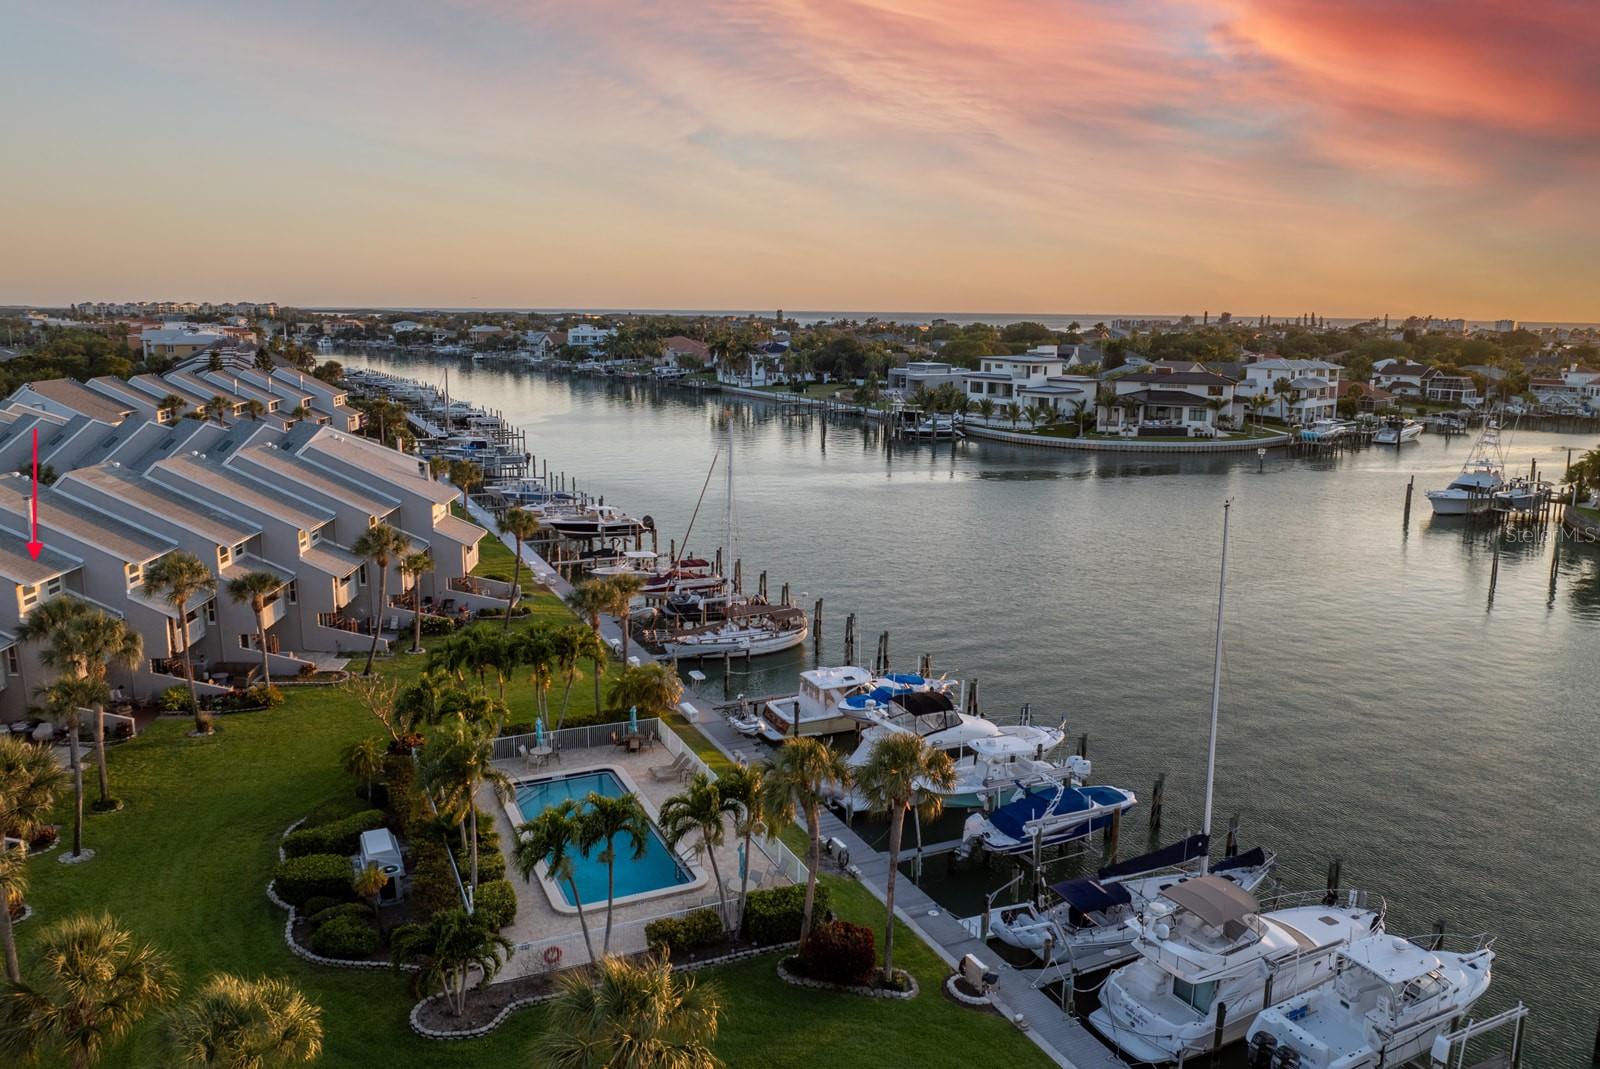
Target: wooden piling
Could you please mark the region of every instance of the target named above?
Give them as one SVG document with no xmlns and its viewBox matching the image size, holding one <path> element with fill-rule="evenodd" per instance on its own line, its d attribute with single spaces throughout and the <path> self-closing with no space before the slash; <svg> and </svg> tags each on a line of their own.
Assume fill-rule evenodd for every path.
<svg viewBox="0 0 1600 1069">
<path fill-rule="evenodd" d="M 760 572 L 758 579 L 758 595 L 764 602 L 767 598 L 768 592 L 768 574 L 766 570 Z"/>
<path fill-rule="evenodd" d="M 1157 775 L 1151 792 L 1149 814 L 1149 834 L 1153 839 L 1159 836 L 1164 805 L 1164 787 L 1167 773 L 1162 772 Z"/>
<path fill-rule="evenodd" d="M 1413 475 L 1408 480 L 1405 493 L 1403 516 L 1403 526 L 1409 526 L 1409 522 L 1411 511 L 1414 489 L 1415 476 Z"/>
<path fill-rule="evenodd" d="M 815 600 L 813 619 L 813 627 L 814 651 L 813 656 L 814 666 L 820 664 L 820 657 L 823 640 L 823 609 L 824 603 L 822 597 Z"/>
<path fill-rule="evenodd" d="M 1106 832 L 1105 854 L 1108 862 L 1115 862 L 1118 856 L 1122 810 L 1117 809 L 1112 812 Z"/>
<path fill-rule="evenodd" d="M 1224 1034 L 1227 1017 L 1227 1007 L 1225 1002 L 1218 1002 L 1216 1020 L 1213 1030 L 1210 1062 L 1212 1069 L 1216 1069 L 1220 1065 Z"/>
<path fill-rule="evenodd" d="M 742 559 L 736 559 L 733 564 L 733 592 L 736 594 L 742 593 Z"/>
<path fill-rule="evenodd" d="M 1233 857 L 1238 853 L 1237 842 L 1237 833 L 1240 819 L 1238 814 L 1234 814 L 1229 820 L 1225 843 L 1224 857 L 1229 858 Z"/>
<path fill-rule="evenodd" d="M 856 640 L 855 631 L 856 617 L 854 613 L 849 613 L 846 618 L 845 623 L 844 648 L 844 660 L 846 665 L 853 665 L 857 664 L 856 649 Z"/>
<path fill-rule="evenodd" d="M 790 584 L 786 581 L 782 586 L 780 596 L 780 604 L 787 608 L 791 605 Z"/>
<path fill-rule="evenodd" d="M 725 650 L 723 656 L 723 697 L 725 701 L 731 696 L 731 651 Z"/>
<path fill-rule="evenodd" d="M 890 646 L 889 644 L 890 632 L 886 629 L 881 636 L 883 672 L 887 673 L 891 670 L 890 655 Z"/>
<path fill-rule="evenodd" d="M 1335 857 L 1330 861 L 1327 872 L 1326 885 L 1327 890 L 1325 901 L 1330 905 L 1337 899 L 1342 871 L 1342 858 Z"/>
<path fill-rule="evenodd" d="M 1085 732 L 1080 735 L 1078 746 L 1077 755 L 1082 758 L 1087 758 L 1089 733 Z"/>
</svg>

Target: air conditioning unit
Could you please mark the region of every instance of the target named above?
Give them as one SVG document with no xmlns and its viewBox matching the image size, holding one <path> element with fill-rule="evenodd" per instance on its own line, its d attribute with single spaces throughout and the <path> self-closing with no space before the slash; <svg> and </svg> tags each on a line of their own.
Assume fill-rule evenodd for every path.
<svg viewBox="0 0 1600 1069">
<path fill-rule="evenodd" d="M 356 872 L 364 871 L 369 865 L 373 865 L 390 877 L 379 897 L 380 902 L 397 902 L 405 896 L 405 868 L 399 845 L 393 833 L 386 828 L 379 828 L 363 832 L 360 837 L 359 853 L 352 859 L 353 867 Z"/>
</svg>

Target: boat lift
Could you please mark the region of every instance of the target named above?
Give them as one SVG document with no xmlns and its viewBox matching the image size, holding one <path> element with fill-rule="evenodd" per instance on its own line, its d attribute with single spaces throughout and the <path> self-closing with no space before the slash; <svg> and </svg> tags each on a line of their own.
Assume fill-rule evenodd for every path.
<svg viewBox="0 0 1600 1069">
<path fill-rule="evenodd" d="M 1516 1006 L 1493 1016 L 1475 1021 L 1470 1020 L 1462 1027 L 1435 1037 L 1428 1062 L 1433 1069 L 1467 1069 L 1466 1060 L 1470 1039 L 1510 1026 L 1513 1030 L 1510 1048 L 1473 1065 L 1470 1069 L 1520 1069 L 1525 1021 L 1531 1011 L 1520 1001 Z"/>
</svg>

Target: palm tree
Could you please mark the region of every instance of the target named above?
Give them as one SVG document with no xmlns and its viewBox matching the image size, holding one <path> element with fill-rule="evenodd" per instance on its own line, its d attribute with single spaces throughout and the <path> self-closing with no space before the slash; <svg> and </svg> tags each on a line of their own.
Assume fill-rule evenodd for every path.
<svg viewBox="0 0 1600 1069">
<path fill-rule="evenodd" d="M 470 491 L 483 484 L 483 469 L 473 461 L 460 460 L 451 462 L 449 469 L 449 479 L 461 490 L 463 510 L 467 509 Z"/>
<path fill-rule="evenodd" d="M 507 776 L 493 765 L 495 731 L 493 725 L 457 720 L 445 724 L 442 730 L 432 733 L 422 748 L 419 770 L 419 782 L 440 797 L 440 811 L 462 828 L 469 852 L 469 901 L 473 899 L 478 885 L 479 849 L 477 793 L 487 783 L 502 798 L 510 796 L 511 784 Z"/>
<path fill-rule="evenodd" d="M 1276 401 L 1283 405 L 1283 423 L 1288 423 L 1292 395 L 1294 391 L 1291 381 L 1286 377 L 1281 377 L 1274 381 L 1272 388 Z"/>
<path fill-rule="evenodd" d="M 87 1069 L 99 1060 L 110 1045 L 123 1039 L 148 1010 L 167 1002 L 176 994 L 177 976 L 165 955 L 147 944 L 139 943 L 108 914 L 75 916 L 46 930 L 33 947 L 37 981 L 13 985 L 0 996 L 0 1052 L 25 1060 L 52 1053 L 75 1069 Z"/>
<path fill-rule="evenodd" d="M 220 395 L 213 395 L 206 405 L 207 414 L 219 424 L 226 424 L 225 415 L 230 406 L 224 397 Z"/>
<path fill-rule="evenodd" d="M 722 1069 L 724 1063 L 712 1052 L 722 1010 L 721 997 L 715 988 L 674 972 L 665 957 L 649 957 L 639 961 L 610 956 L 599 963 L 596 974 L 570 972 L 560 979 L 560 992 L 546 1011 L 549 1021 L 535 1048 L 539 1064 L 560 1069 Z"/>
<path fill-rule="evenodd" d="M 605 660 L 609 651 L 598 635 L 591 629 L 581 624 L 571 624 L 559 628 L 552 634 L 550 647 L 554 667 L 563 682 L 563 697 L 556 727 L 559 732 L 564 722 L 572 687 L 581 675 L 579 665 L 584 660 L 590 660 L 594 667 L 597 689 Z M 598 714 L 599 708 L 598 701 L 595 708 Z"/>
<path fill-rule="evenodd" d="M 567 606 L 576 614 L 586 620 L 598 636 L 600 632 L 600 615 L 610 610 L 611 594 L 607 588 L 604 580 L 590 579 L 577 583 L 565 598 Z"/>
<path fill-rule="evenodd" d="M 428 460 L 428 468 L 430 476 L 436 480 L 443 476 L 447 476 L 452 462 L 447 458 L 440 455 L 433 455 Z"/>
<path fill-rule="evenodd" d="M 265 613 L 272 597 L 287 583 L 274 573 L 258 570 L 254 570 L 231 579 L 227 582 L 227 594 L 234 603 L 248 603 L 255 617 L 263 680 L 263 685 L 270 685 L 270 667 L 266 634 Z"/>
<path fill-rule="evenodd" d="M 1071 418 L 1075 425 L 1077 437 L 1081 438 L 1083 434 L 1083 424 L 1088 403 L 1080 398 L 1069 402 L 1071 409 Z"/>
<path fill-rule="evenodd" d="M 624 667 L 612 682 L 608 695 L 611 708 L 620 711 L 636 708 L 641 716 L 661 717 L 671 712 L 682 698 L 684 685 L 669 666 L 657 663 Z"/>
<path fill-rule="evenodd" d="M 54 809 L 57 794 L 67 786 L 69 778 L 49 749 L 20 737 L 7 735 L 0 738 L 0 851 L 8 837 L 20 840 L 20 852 L 0 857 L 0 942 L 3 946 L 8 978 L 14 983 L 22 981 L 8 904 L 13 893 L 20 899 L 26 892 L 26 873 L 22 866 L 27 858 L 27 844 L 36 829 L 46 821 Z"/>
<path fill-rule="evenodd" d="M 994 415 L 996 408 L 996 403 L 992 397 L 985 397 L 978 401 L 976 407 L 978 412 L 987 424 L 991 420 Z"/>
<path fill-rule="evenodd" d="M 609 577 L 602 582 L 609 595 L 608 611 L 616 617 L 622 634 L 622 660 L 626 664 L 628 659 L 630 636 L 630 613 L 632 600 L 643 588 L 644 580 L 638 575 L 618 575 Z"/>
<path fill-rule="evenodd" d="M 460 909 L 449 909 L 434 914 L 425 925 L 411 925 L 398 928 L 391 941 L 391 956 L 396 965 L 413 964 L 419 966 L 413 978 L 413 989 L 419 996 L 441 991 L 452 1016 L 459 1016 L 464 1012 L 468 985 L 475 970 L 480 973 L 478 988 L 487 985 L 509 959 L 514 946 L 481 918 Z"/>
<path fill-rule="evenodd" d="M 380 737 L 369 737 L 353 741 L 344 750 L 342 756 L 342 769 L 353 778 L 365 782 L 367 800 L 371 802 L 374 780 L 383 770 L 387 748 Z"/>
<path fill-rule="evenodd" d="M 270 375 L 274 368 L 275 364 L 272 354 L 266 347 L 259 347 L 256 352 L 254 360 L 254 365 L 256 369 Z"/>
<path fill-rule="evenodd" d="M 175 608 L 179 619 L 186 677 L 197 734 L 209 735 L 212 730 L 208 720 L 202 716 L 195 684 L 188 617 L 188 602 L 200 594 L 214 595 L 218 580 L 200 559 L 182 550 L 176 550 L 159 559 L 145 573 L 145 587 Z"/>
<path fill-rule="evenodd" d="M 607 865 L 607 904 L 602 953 L 609 954 L 609 943 L 612 931 L 615 890 L 615 865 L 619 846 L 628 846 L 633 861 L 641 860 L 646 851 L 650 835 L 648 818 L 637 796 L 631 793 L 616 797 L 608 797 L 592 791 L 586 799 L 586 809 L 583 813 L 579 846 L 585 857 L 596 846 L 602 847 L 597 859 Z"/>
<path fill-rule="evenodd" d="M 412 585 L 413 633 L 413 646 L 409 652 L 414 654 L 422 652 L 421 641 L 421 614 L 420 610 L 421 598 L 420 577 L 434 569 L 434 561 L 428 550 L 405 554 L 398 563 L 398 568 L 402 575 L 410 577 Z"/>
<path fill-rule="evenodd" d="M 273 978 L 250 980 L 222 972 L 209 977 L 196 994 L 167 1019 L 167 1042 L 172 1065 L 190 1069 L 272 1069 L 313 1063 L 320 1057 L 324 1035 L 321 1009 L 285 980 Z"/>
<path fill-rule="evenodd" d="M 248 399 L 245 404 L 245 410 L 247 417 L 253 421 L 258 420 L 266 411 L 266 407 L 261 401 L 254 399 Z"/>
<path fill-rule="evenodd" d="M 529 668 L 529 682 L 534 692 L 536 716 L 548 717 L 548 692 L 553 683 L 552 671 L 554 656 L 552 629 L 549 625 L 541 622 L 513 637 L 501 636 L 509 651 L 508 660 Z"/>
<path fill-rule="evenodd" d="M 780 826 L 793 822 L 798 811 L 804 815 L 810 841 L 808 873 L 801 932 L 802 943 L 811 930 L 817 874 L 821 864 L 821 833 L 820 816 L 826 790 L 843 786 L 850 781 L 850 771 L 843 756 L 813 737 L 790 737 L 781 745 L 765 775 L 765 808 L 772 822 Z"/>
<path fill-rule="evenodd" d="M 378 898 L 390 881 L 390 877 L 375 863 L 369 862 L 362 870 L 356 873 L 351 882 L 351 889 L 359 897 L 367 901 L 371 907 L 381 932 L 383 926 L 381 914 L 378 908 Z"/>
<path fill-rule="evenodd" d="M 502 630 L 508 630 L 512 611 L 516 601 L 522 561 L 521 553 L 524 542 L 532 539 L 542 528 L 536 515 L 523 509 L 514 507 L 505 512 L 499 519 L 498 528 L 501 533 L 512 535 L 515 541 L 514 577 L 507 598 L 506 615 Z"/>
<path fill-rule="evenodd" d="M 379 523 L 365 530 L 351 546 L 352 553 L 377 566 L 378 575 L 375 590 L 372 625 L 372 639 L 363 675 L 371 675 L 380 634 L 383 607 L 387 602 L 388 571 L 391 561 L 407 553 L 410 546 L 410 538 L 389 524 Z"/>
<path fill-rule="evenodd" d="M 590 962 L 596 961 L 582 899 L 576 882 L 573 855 L 580 850 L 579 843 L 583 836 L 583 812 L 576 801 L 569 799 L 560 804 L 546 809 L 535 818 L 518 825 L 511 863 L 526 881 L 530 881 L 539 863 L 545 862 L 551 880 L 565 882 L 577 911 Z"/>
<path fill-rule="evenodd" d="M 948 753 L 930 746 L 922 735 L 902 732 L 880 738 L 873 746 L 864 765 L 856 771 L 855 786 L 873 811 L 885 813 L 889 819 L 889 862 L 885 894 L 886 922 L 884 940 L 883 982 L 893 982 L 894 900 L 905 814 L 915 806 L 922 821 L 936 820 L 942 807 L 941 797 L 935 791 L 951 789 L 957 781 L 953 763 Z"/>
<path fill-rule="evenodd" d="M 743 918 L 747 901 L 752 842 L 754 835 L 759 832 L 770 841 L 776 837 L 779 829 L 767 818 L 765 784 L 765 767 L 758 765 L 736 765 L 719 776 L 716 784 L 724 800 L 733 806 L 735 833 L 743 842 L 743 862 L 741 866 L 738 917 Z"/>
<path fill-rule="evenodd" d="M 1021 411 L 1019 405 L 1014 402 L 1007 402 L 1002 409 L 1003 413 L 1010 423 L 1013 430 L 1015 430 Z"/>
<path fill-rule="evenodd" d="M 692 779 L 685 790 L 666 799 L 660 807 L 658 824 L 669 846 L 674 849 L 691 834 L 698 835 L 699 848 L 708 857 L 718 892 L 722 921 L 725 929 L 729 924 L 725 889 L 715 853 L 724 845 L 726 838 L 726 818 L 737 811 L 735 800 L 722 796 L 719 783 L 700 771 Z"/>
<path fill-rule="evenodd" d="M 83 857 L 82 839 L 83 817 L 83 772 L 79 746 L 80 710 L 91 707 L 108 699 L 110 694 L 105 685 L 87 677 L 63 677 L 43 691 L 44 711 L 51 720 L 64 728 L 68 736 L 70 758 L 69 763 L 73 782 L 74 800 L 74 822 L 72 858 Z"/>
<path fill-rule="evenodd" d="M 166 411 L 172 414 L 175 419 L 179 411 L 189 407 L 189 402 L 181 396 L 174 393 L 169 393 L 161 398 L 157 405 L 159 411 Z"/>
</svg>

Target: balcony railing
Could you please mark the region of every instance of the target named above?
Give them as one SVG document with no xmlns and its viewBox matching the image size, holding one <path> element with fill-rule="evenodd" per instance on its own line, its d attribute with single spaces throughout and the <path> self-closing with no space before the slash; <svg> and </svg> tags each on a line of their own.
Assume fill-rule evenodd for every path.
<svg viewBox="0 0 1600 1069">
<path fill-rule="evenodd" d="M 317 622 L 321 627 L 355 633 L 367 633 L 364 622 L 338 613 L 317 613 Z"/>
</svg>

